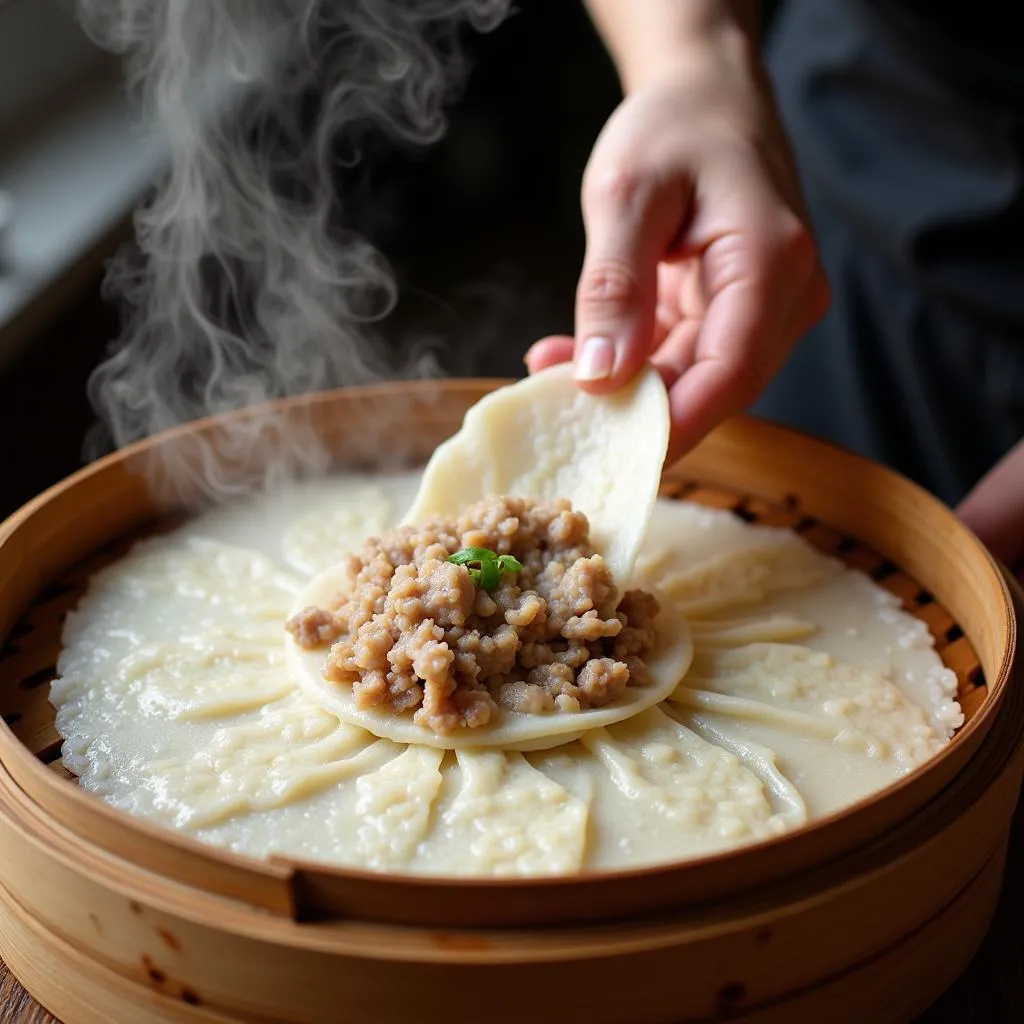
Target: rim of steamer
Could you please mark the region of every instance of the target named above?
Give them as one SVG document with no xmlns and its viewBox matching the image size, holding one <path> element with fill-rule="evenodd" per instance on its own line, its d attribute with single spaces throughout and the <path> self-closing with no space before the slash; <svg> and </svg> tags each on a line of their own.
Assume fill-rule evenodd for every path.
<svg viewBox="0 0 1024 1024">
<path fill-rule="evenodd" d="M 870 543 L 938 595 L 971 640 L 985 670 L 988 692 L 980 707 L 949 745 L 923 766 L 869 798 L 783 836 L 690 861 L 548 879 L 477 879 L 461 881 L 323 867 L 303 871 L 304 884 L 322 891 L 327 883 L 391 893 L 397 888 L 418 899 L 431 890 L 508 893 L 507 910 L 529 890 L 588 890 L 615 886 L 643 905 L 638 889 L 657 879 L 673 883 L 678 902 L 745 889 L 795 874 L 882 833 L 922 806 L 965 767 L 986 736 L 1006 693 L 1016 649 L 1016 621 L 1006 583 L 993 559 L 946 507 L 898 474 L 828 443 L 745 416 L 724 425 L 665 475 L 680 480 L 680 473 L 780 502 L 798 493 L 807 512 Z M 214 438 L 224 422 L 259 414 L 259 410 L 247 410 L 171 430 L 99 461 L 49 489 L 0 525 L 0 635 L 6 635 L 43 585 L 73 563 L 162 511 L 138 472 L 152 450 L 199 436 Z M 0 760 L 43 813 L 53 814 L 84 836 L 95 833 L 114 850 L 130 850 L 145 863 L 163 866 L 165 876 L 290 913 L 286 862 L 268 864 L 221 851 L 122 814 L 62 781 L 17 739 L 6 724 L 0 730 Z M 341 449 L 362 402 L 379 412 L 381 399 L 400 400 L 407 424 L 414 417 L 419 440 L 457 429 L 465 406 L 503 381 L 459 381 L 446 383 L 380 385 L 322 393 L 274 403 L 274 408 L 318 424 L 326 439 Z M 838 471 L 823 489 L 821 461 Z M 946 587 L 936 574 L 952 575 Z"/>
</svg>

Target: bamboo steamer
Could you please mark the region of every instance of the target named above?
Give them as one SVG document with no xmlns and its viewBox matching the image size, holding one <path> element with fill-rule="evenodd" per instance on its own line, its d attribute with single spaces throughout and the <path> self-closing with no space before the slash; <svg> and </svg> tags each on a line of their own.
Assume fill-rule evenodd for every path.
<svg viewBox="0 0 1024 1024">
<path fill-rule="evenodd" d="M 0 528 L 0 688 L 0 954 L 31 993 L 66 1023 L 229 1022 L 548 1022 L 582 1011 L 593 1023 L 674 1024 L 685 1021 L 813 1022 L 907 1021 L 936 998 L 964 967 L 986 932 L 1001 887 L 1009 826 L 1024 771 L 1024 684 L 1017 678 L 1016 621 L 1024 596 L 945 507 L 904 479 L 877 465 L 803 435 L 745 417 L 725 424 L 664 476 L 664 493 L 735 510 L 751 521 L 793 527 L 815 545 L 870 573 L 930 627 L 944 661 L 957 672 L 967 723 L 934 761 L 866 801 L 784 837 L 687 863 L 555 880 L 437 881 L 234 856 L 124 816 L 82 792 L 63 768 L 48 695 L 65 611 L 78 600 L 89 575 L 182 505 L 156 499 L 143 471 L 156 453 L 196 454 L 197 437 L 217 445 L 226 427 L 260 413 L 251 411 L 182 427 L 96 463 L 43 494 Z M 416 464 L 457 428 L 466 409 L 499 381 L 383 385 L 314 395 L 278 404 L 274 412 L 316 430 L 344 465 Z"/>
</svg>

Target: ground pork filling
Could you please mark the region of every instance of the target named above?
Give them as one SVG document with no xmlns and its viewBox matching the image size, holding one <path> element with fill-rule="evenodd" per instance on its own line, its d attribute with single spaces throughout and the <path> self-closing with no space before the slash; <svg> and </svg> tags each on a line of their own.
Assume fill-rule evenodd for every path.
<svg viewBox="0 0 1024 1024">
<path fill-rule="evenodd" d="M 290 619 L 286 628 L 304 648 L 330 647 L 324 678 L 352 686 L 356 706 L 366 709 L 388 707 L 395 715 L 412 713 L 416 723 L 441 735 L 488 724 L 499 706 L 525 713 L 573 712 L 604 706 L 620 698 L 628 686 L 644 686 L 651 680 L 643 658 L 654 644 L 658 603 L 652 594 L 637 589 L 620 594 L 605 561 L 591 547 L 587 518 L 564 499 L 540 504 L 514 497 L 488 497 L 455 519 L 438 519 L 421 526 L 405 526 L 366 542 L 361 552 L 348 558 L 349 589 L 336 609 L 309 607 Z M 468 547 L 516 557 L 522 570 L 508 573 L 490 593 L 476 584 L 469 568 L 447 560 Z"/>
</svg>

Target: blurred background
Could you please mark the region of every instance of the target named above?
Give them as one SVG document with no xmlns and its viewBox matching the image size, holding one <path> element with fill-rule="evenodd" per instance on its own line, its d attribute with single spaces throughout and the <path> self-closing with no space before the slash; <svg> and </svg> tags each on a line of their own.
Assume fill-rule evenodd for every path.
<svg viewBox="0 0 1024 1024">
<path fill-rule="evenodd" d="M 525 348 L 542 333 L 571 329 L 573 292 L 583 244 L 578 198 L 579 180 L 590 146 L 619 97 L 616 76 L 580 4 L 519 0 L 516 13 L 496 32 L 467 38 L 473 70 L 440 144 L 413 154 L 378 144 L 343 180 L 346 222 L 370 238 L 392 262 L 401 292 L 400 304 L 383 328 L 388 339 L 428 336 L 437 344 L 449 373 L 519 375 Z M 117 332 L 117 310 L 104 303 L 100 291 L 104 262 L 131 233 L 130 214 L 161 167 L 160 146 L 134 129 L 117 62 L 87 41 L 62 0 L 0 0 L 0 195 L 0 329 L 0 424 L 18 443 L 4 446 L 0 517 L 80 465 L 82 439 L 93 418 L 86 396 L 86 379 Z"/>
<path fill-rule="evenodd" d="M 524 349 L 542 334 L 572 330 L 573 295 L 584 243 L 579 207 L 579 181 L 593 141 L 620 97 L 615 72 L 578 1 L 519 0 L 511 17 L 496 32 L 467 38 L 473 69 L 441 143 L 414 154 L 378 146 L 345 179 L 346 222 L 370 238 L 392 262 L 401 292 L 400 304 L 383 328 L 388 339 L 430 338 L 451 375 L 520 375 Z M 0 425 L 18 443 L 5 445 L 0 483 L 0 517 L 81 465 L 81 442 L 93 418 L 85 393 L 86 379 L 117 332 L 117 310 L 104 303 L 100 291 L 104 262 L 131 234 L 130 215 L 161 167 L 160 145 L 136 130 L 122 89 L 119 63 L 95 47 L 76 26 L 68 0 L 0 0 L 0 386 Z"/>
</svg>

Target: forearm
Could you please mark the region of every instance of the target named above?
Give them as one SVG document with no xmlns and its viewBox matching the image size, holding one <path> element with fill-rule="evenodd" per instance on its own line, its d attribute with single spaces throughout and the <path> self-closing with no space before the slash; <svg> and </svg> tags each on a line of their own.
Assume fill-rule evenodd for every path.
<svg viewBox="0 0 1024 1024">
<path fill-rule="evenodd" d="M 617 68 L 625 91 L 630 92 L 648 82 L 671 73 L 681 60 L 695 59 L 710 46 L 742 50 L 748 48 L 755 39 L 759 22 L 759 0 L 611 0 L 584 0 L 585 5 Z"/>
</svg>

